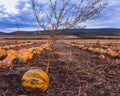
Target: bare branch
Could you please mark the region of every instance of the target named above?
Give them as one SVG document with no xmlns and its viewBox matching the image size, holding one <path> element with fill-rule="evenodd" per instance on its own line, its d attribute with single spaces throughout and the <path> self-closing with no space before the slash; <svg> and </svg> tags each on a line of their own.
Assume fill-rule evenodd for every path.
<svg viewBox="0 0 120 96">
<path fill-rule="evenodd" d="M 77 0 L 80 2 L 73 2 L 73 0 L 60 0 L 62 1 L 56 0 L 48 0 L 47 5 L 45 2 L 45 4 L 41 3 L 43 2 L 39 0 L 31 0 L 32 4 L 32 6 L 34 13 L 36 19 L 40 27 L 41 28 L 45 30 L 45 31 L 50 30 L 57 31 L 59 29 L 69 28 L 74 27 L 80 24 L 81 23 L 91 19 L 93 19 L 97 17 L 106 5 L 106 3 L 103 3 L 102 0 L 93 0 L 88 2 L 87 0 Z M 42 14 L 44 14 L 44 16 L 39 16 Z M 43 4 L 43 6 L 45 7 L 40 6 L 42 5 Z"/>
<path fill-rule="evenodd" d="M 44 23 L 44 20 L 42 18 L 41 21 L 38 15 L 37 10 L 36 8 L 38 4 L 39 6 L 39 14 L 41 10 L 41 7 L 38 2 L 38 0 L 31 0 L 32 6 L 33 12 L 34 10 L 34 15 L 37 21 L 37 22 L 41 28 L 43 28 L 46 32 L 46 27 Z"/>
</svg>

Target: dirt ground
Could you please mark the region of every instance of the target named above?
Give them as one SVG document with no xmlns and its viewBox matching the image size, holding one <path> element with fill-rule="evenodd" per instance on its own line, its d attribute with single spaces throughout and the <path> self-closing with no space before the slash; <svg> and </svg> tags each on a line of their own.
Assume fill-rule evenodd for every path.
<svg viewBox="0 0 120 96">
<path fill-rule="evenodd" d="M 114 59 L 107 57 L 106 57 L 104 61 L 99 60 L 97 54 L 95 54 L 85 51 L 83 51 L 79 49 L 59 42 L 60 43 L 55 44 L 55 48 L 52 53 L 45 50 L 39 55 L 35 56 L 32 60 L 28 61 L 27 64 L 17 63 L 18 64 L 14 63 L 13 64 L 10 68 L 4 69 L 0 69 L 0 96 L 20 96 L 18 95 L 25 96 L 120 96 L 120 59 Z M 31 68 L 38 67 L 42 68 L 45 72 L 48 62 L 48 58 L 50 57 L 50 66 L 48 76 L 49 74 L 50 82 L 49 89 L 44 93 L 39 94 L 35 94 L 27 93 L 23 87 L 22 89 L 21 82 L 21 78 L 24 73 L 25 72 Z"/>
</svg>

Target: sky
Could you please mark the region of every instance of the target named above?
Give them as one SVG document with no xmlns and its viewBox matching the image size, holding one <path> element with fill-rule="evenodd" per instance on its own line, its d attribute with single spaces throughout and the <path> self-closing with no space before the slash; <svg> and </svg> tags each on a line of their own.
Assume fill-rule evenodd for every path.
<svg viewBox="0 0 120 96">
<path fill-rule="evenodd" d="M 17 29 L 17 23 L 18 25 L 19 30 L 24 30 L 28 31 L 35 30 L 39 29 L 39 27 L 37 23 L 36 22 L 35 18 L 33 14 L 33 11 L 29 2 L 31 0 L 0 0 L 0 31 L 6 32 L 10 32 L 18 30 Z M 85 23 L 84 23 L 86 26 L 86 28 L 120 28 L 120 0 L 106 0 L 108 4 L 105 9 L 101 12 L 100 16 L 95 20 L 89 20 Z M 79 0 L 72 0 L 76 2 L 81 1 Z M 44 0 L 44 2 L 47 2 L 47 0 Z"/>
</svg>

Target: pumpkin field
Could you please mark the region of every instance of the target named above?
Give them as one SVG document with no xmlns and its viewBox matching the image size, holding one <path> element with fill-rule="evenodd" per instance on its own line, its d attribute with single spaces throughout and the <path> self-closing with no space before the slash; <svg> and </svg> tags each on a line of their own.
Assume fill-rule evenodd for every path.
<svg viewBox="0 0 120 96">
<path fill-rule="evenodd" d="M 75 39 L 73 40 L 59 40 L 54 44 L 54 48 L 51 50 L 48 46 L 47 40 L 1 40 L 0 43 L 0 96 L 120 96 L 120 40 L 96 39 Z M 32 92 L 32 88 L 36 87 L 36 89 L 38 85 L 33 85 L 36 83 L 32 81 L 31 82 L 32 82 L 31 86 L 33 87 L 28 91 L 25 86 L 30 86 L 30 82 L 24 81 L 22 79 L 24 74 L 29 70 L 35 69 L 36 68 L 43 70 L 41 73 L 37 72 L 44 78 L 40 77 L 40 82 L 47 80 L 47 84 L 49 85 L 41 85 L 41 90 L 39 91 L 44 91 L 42 92 L 38 92 L 39 90 L 33 90 L 36 92 Z M 48 66 L 49 63 L 49 70 L 46 72 L 46 70 Z M 44 71 L 49 76 L 47 77 L 43 71 Z M 32 78 L 39 77 L 39 76 L 31 77 Z M 24 78 L 28 80 L 29 76 L 28 77 Z M 25 83 L 23 87 L 23 81 Z M 48 80 L 49 77 L 49 82 Z M 44 83 L 39 83 L 42 84 Z"/>
</svg>

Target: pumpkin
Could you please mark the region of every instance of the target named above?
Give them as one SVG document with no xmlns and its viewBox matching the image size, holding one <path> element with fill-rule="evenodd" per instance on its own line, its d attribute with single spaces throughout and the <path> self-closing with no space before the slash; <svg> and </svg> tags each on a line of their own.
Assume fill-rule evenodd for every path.
<svg viewBox="0 0 120 96">
<path fill-rule="evenodd" d="M 33 48 L 29 48 L 28 50 L 29 52 L 33 52 Z"/>
<path fill-rule="evenodd" d="M 104 60 L 105 58 L 105 56 L 104 55 L 100 55 L 97 57 L 101 60 Z"/>
<path fill-rule="evenodd" d="M 7 54 L 9 55 L 5 58 L 11 59 L 10 60 L 14 61 L 14 60 L 16 57 L 16 55 Z"/>
<path fill-rule="evenodd" d="M 99 48 L 98 53 L 102 54 L 106 54 L 106 50 L 102 49 L 100 49 Z"/>
<path fill-rule="evenodd" d="M 23 63 L 27 63 L 28 60 L 28 56 L 23 55 L 19 54 L 18 53 L 16 60 L 18 59 L 18 61 Z"/>
<path fill-rule="evenodd" d="M 33 54 L 29 52 L 26 50 L 22 51 L 18 51 L 17 53 L 17 57 L 18 61 L 23 63 L 27 63 L 27 61 L 32 59 L 33 58 Z"/>
<path fill-rule="evenodd" d="M 87 50 L 89 48 L 87 47 L 83 47 L 82 50 Z"/>
<path fill-rule="evenodd" d="M 107 49 L 107 55 L 108 55 L 114 58 L 118 57 L 118 53 L 114 51 L 111 49 Z"/>
<path fill-rule="evenodd" d="M 110 56 L 114 58 L 118 57 L 118 53 L 114 52 L 113 50 L 110 54 Z"/>
<path fill-rule="evenodd" d="M 23 74 L 22 80 L 22 84 L 23 88 L 25 88 L 26 91 L 34 93 L 39 93 L 44 92 L 48 89 L 49 81 L 49 77 L 48 76 L 43 70 L 39 69 L 31 69 L 29 70 Z"/>
<path fill-rule="evenodd" d="M 4 59 L 4 60 L 0 62 L 0 67 L 3 68 L 7 68 L 11 66 L 12 65 L 12 61 L 9 59 L 8 58 Z"/>
<path fill-rule="evenodd" d="M 7 46 L 2 46 L 3 49 L 9 49 L 11 47 Z"/>
<path fill-rule="evenodd" d="M 16 51 L 11 49 L 12 50 L 8 50 L 7 53 L 12 55 L 16 55 L 17 52 Z"/>
<path fill-rule="evenodd" d="M 88 51 L 92 52 L 94 50 L 92 49 L 94 48 L 90 47 L 89 46 Z"/>
<path fill-rule="evenodd" d="M 107 49 L 106 50 L 106 54 L 110 56 L 113 51 L 113 50 L 109 48 Z"/>
<path fill-rule="evenodd" d="M 35 55 L 36 54 L 40 54 L 42 52 L 37 49 L 34 49 L 32 53 Z"/>
<path fill-rule="evenodd" d="M 7 55 L 7 53 L 4 49 L 0 49 L 0 60 L 4 59 Z"/>
<path fill-rule="evenodd" d="M 33 57 L 33 53 L 29 53 L 28 56 L 28 57 L 30 61 Z"/>
</svg>

